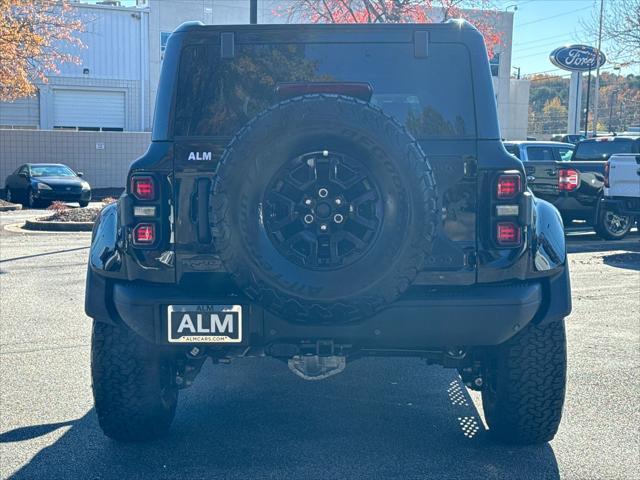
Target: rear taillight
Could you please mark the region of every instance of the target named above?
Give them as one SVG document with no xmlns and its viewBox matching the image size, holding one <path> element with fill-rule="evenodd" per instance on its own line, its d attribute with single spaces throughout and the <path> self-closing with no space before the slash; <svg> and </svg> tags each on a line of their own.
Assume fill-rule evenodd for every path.
<svg viewBox="0 0 640 480">
<path fill-rule="evenodd" d="M 522 191 L 521 183 L 521 179 L 520 175 L 506 174 L 504 175 L 500 175 L 497 182 L 496 193 L 497 198 L 502 200 L 515 198 Z"/>
<path fill-rule="evenodd" d="M 524 186 L 521 173 L 514 170 L 502 172 L 495 177 L 493 199 L 492 224 L 494 228 L 492 235 L 494 239 L 494 244 L 500 247 L 504 247 L 511 248 L 520 246 L 522 241 L 523 231 L 520 222 L 520 207 L 524 200 L 523 190 Z"/>
<path fill-rule="evenodd" d="M 518 224 L 511 222 L 501 222 L 497 223 L 496 234 L 496 239 L 498 244 L 502 246 L 515 246 L 520 245 L 521 241 L 521 228 Z"/>
<path fill-rule="evenodd" d="M 605 164 L 604 171 L 604 187 L 609 189 L 610 185 L 610 163 L 608 160 Z"/>
<path fill-rule="evenodd" d="M 151 245 L 155 242 L 156 238 L 156 232 L 155 225 L 151 223 L 139 223 L 134 227 L 133 232 L 133 241 L 134 245 L 145 246 Z"/>
<path fill-rule="evenodd" d="M 156 194 L 155 183 L 153 177 L 147 176 L 135 175 L 131 177 L 131 193 L 139 200 L 154 200 Z"/>
<path fill-rule="evenodd" d="M 558 189 L 561 191 L 570 191 L 574 190 L 578 187 L 579 181 L 579 172 L 573 169 L 559 169 L 558 174 Z"/>
</svg>

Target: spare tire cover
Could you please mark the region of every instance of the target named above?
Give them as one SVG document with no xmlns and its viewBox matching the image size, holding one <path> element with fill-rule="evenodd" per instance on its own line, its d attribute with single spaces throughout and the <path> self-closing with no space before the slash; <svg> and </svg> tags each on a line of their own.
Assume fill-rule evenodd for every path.
<svg viewBox="0 0 640 480">
<path fill-rule="evenodd" d="M 312 322 L 341 322 L 361 319 L 372 315 L 396 299 L 414 280 L 433 241 L 437 215 L 435 184 L 427 158 L 414 138 L 398 122 L 370 104 L 353 98 L 336 95 L 305 95 L 278 103 L 246 124 L 228 145 L 218 167 L 212 195 L 215 246 L 226 268 L 247 296 L 289 321 Z"/>
</svg>

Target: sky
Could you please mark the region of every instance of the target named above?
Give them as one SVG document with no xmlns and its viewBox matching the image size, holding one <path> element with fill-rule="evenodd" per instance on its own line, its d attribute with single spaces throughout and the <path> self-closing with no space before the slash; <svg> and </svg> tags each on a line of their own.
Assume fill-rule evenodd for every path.
<svg viewBox="0 0 640 480">
<path fill-rule="evenodd" d="M 581 43 L 597 47 L 597 38 L 590 38 L 580 24 L 580 20 L 589 20 L 594 13 L 598 15 L 600 0 L 518 0 L 512 1 L 504 0 L 498 2 L 498 6 L 509 11 L 514 11 L 514 6 L 518 6 L 514 16 L 512 67 L 521 67 L 521 75 L 528 75 L 541 72 L 564 75 L 569 73 L 554 67 L 549 60 L 549 53 L 556 48 L 570 43 Z M 640 74 L 640 65 L 637 64 L 629 68 L 623 69 L 622 73 L 629 73 Z M 603 66 L 604 70 L 612 71 L 613 64 L 608 63 Z M 605 7 L 608 2 L 624 2 L 624 0 L 605 0 Z M 606 45 L 602 45 L 602 51 L 607 55 Z"/>
</svg>

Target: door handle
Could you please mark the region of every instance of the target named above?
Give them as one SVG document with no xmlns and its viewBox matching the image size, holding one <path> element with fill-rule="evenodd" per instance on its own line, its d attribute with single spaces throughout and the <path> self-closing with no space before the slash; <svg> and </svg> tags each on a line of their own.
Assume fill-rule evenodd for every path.
<svg viewBox="0 0 640 480">
<path fill-rule="evenodd" d="M 536 178 L 535 176 L 531 175 L 530 175 L 526 177 L 527 182 L 528 182 L 532 183 L 535 182 Z"/>
</svg>

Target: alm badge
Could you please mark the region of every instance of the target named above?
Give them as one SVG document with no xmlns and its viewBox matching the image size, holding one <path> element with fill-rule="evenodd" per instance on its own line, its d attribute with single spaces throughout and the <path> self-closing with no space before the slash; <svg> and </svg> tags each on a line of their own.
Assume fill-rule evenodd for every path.
<svg viewBox="0 0 640 480">
<path fill-rule="evenodd" d="M 208 151 L 210 152 L 190 152 L 189 156 L 188 157 L 188 161 L 211 161 L 212 159 L 212 152 Z"/>
</svg>

